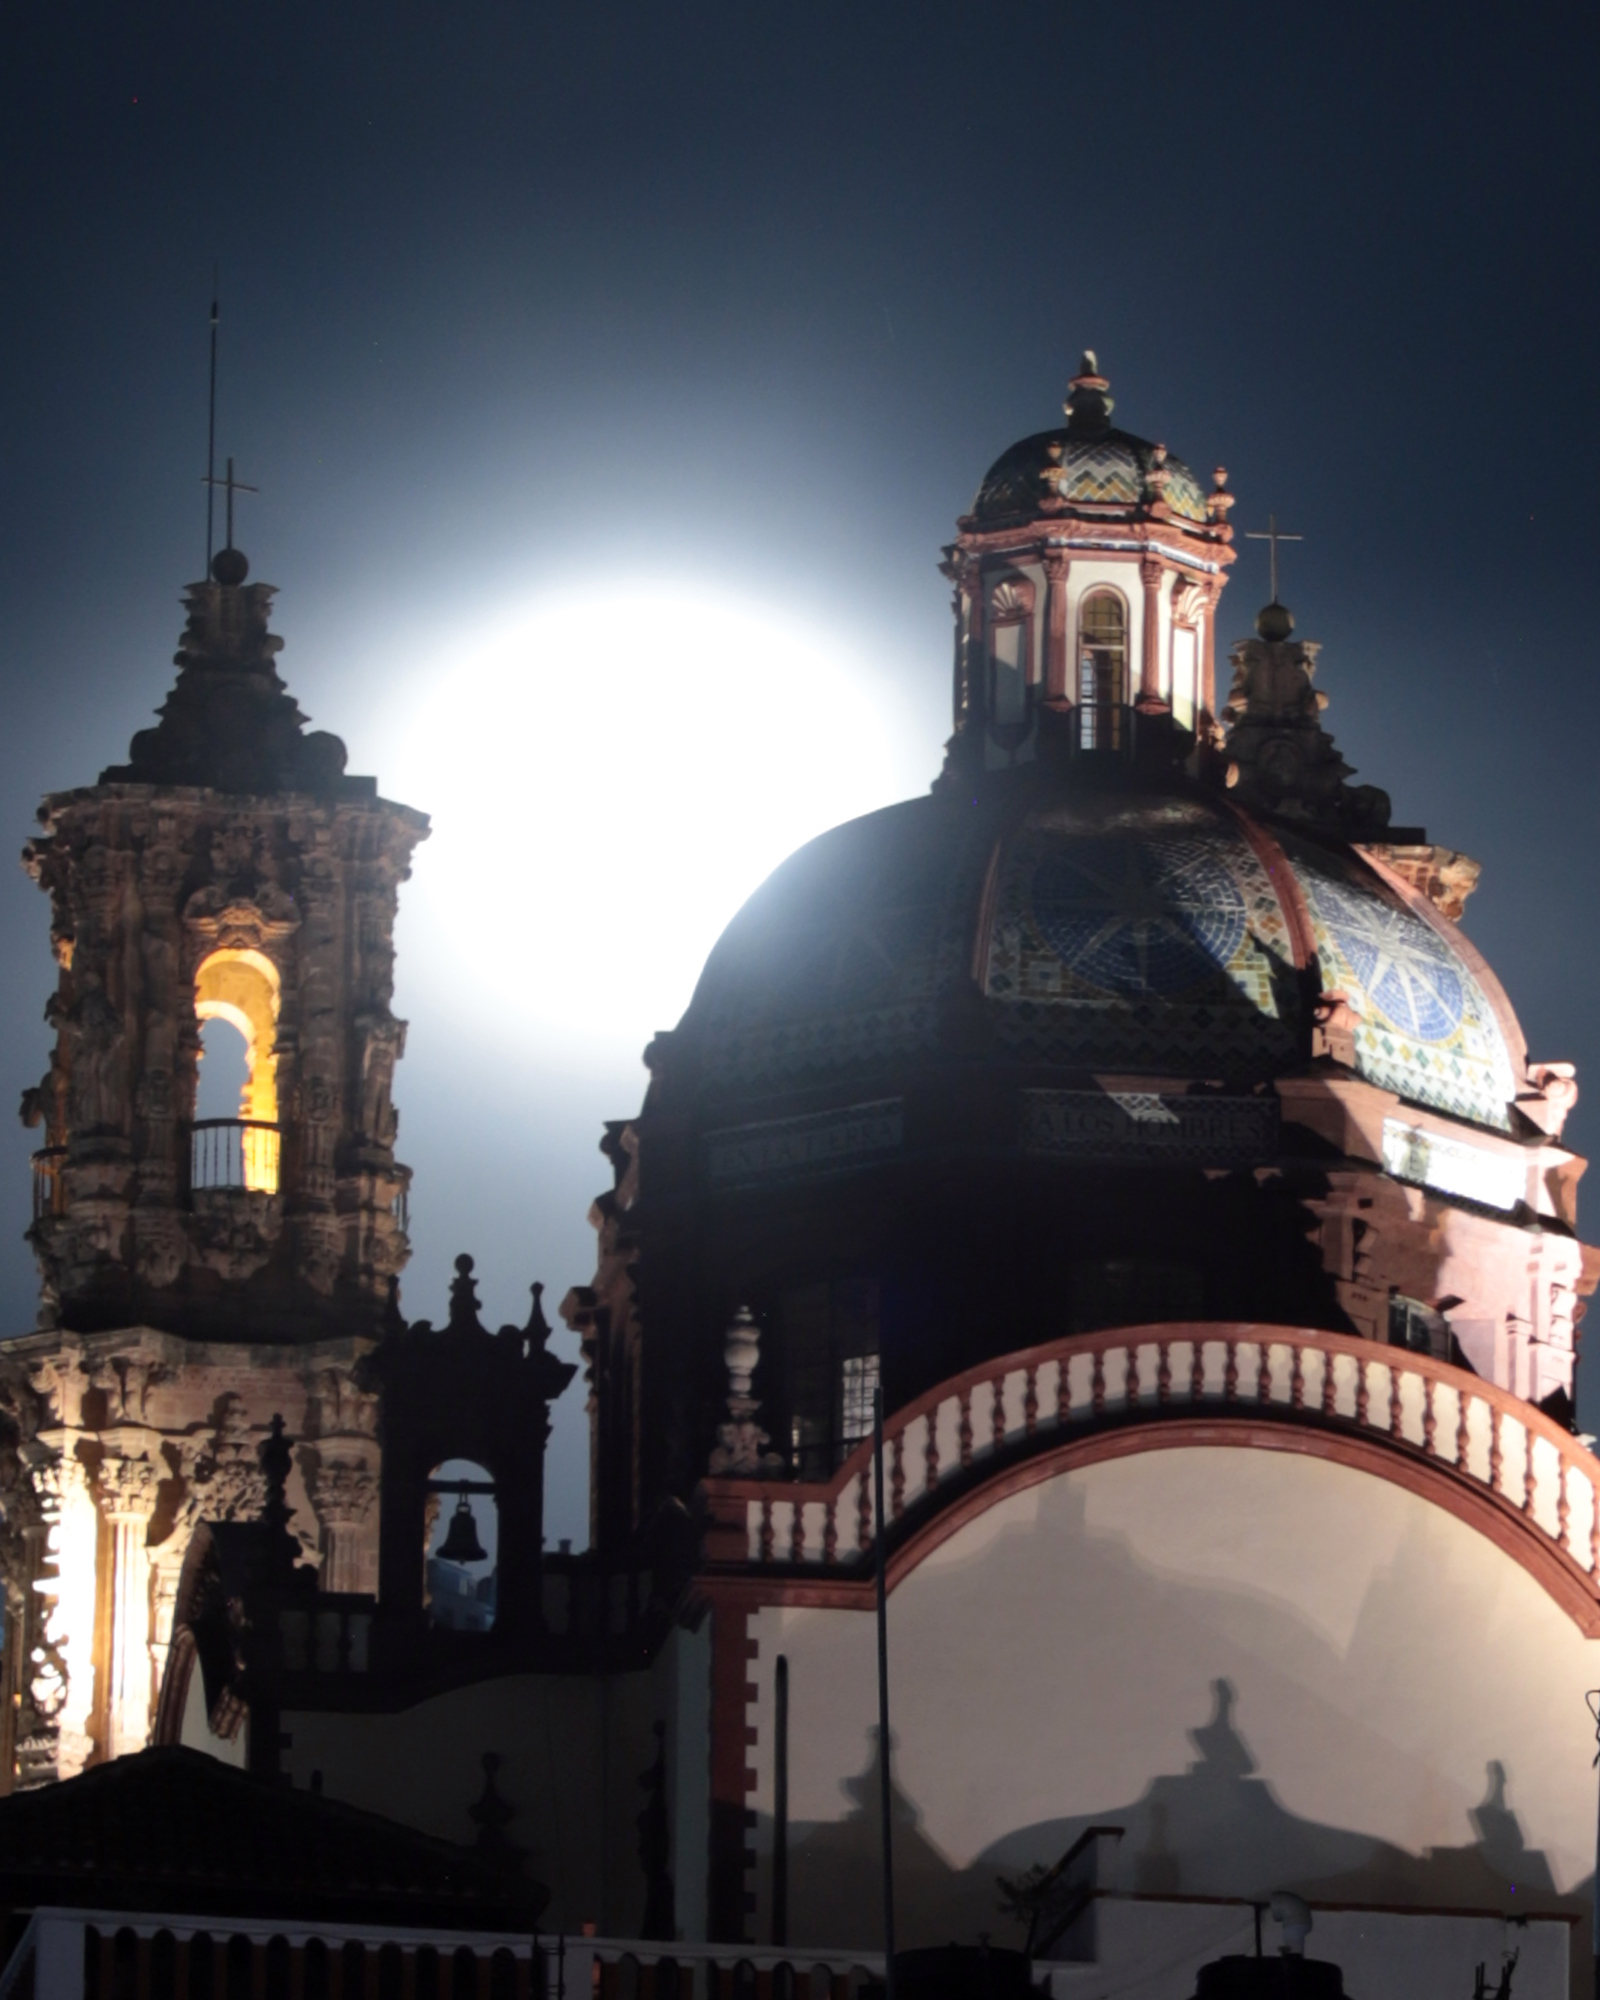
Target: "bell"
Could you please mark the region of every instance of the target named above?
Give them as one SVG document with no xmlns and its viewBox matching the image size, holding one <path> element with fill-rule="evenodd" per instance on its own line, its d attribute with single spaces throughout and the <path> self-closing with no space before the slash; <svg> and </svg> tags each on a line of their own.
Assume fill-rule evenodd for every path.
<svg viewBox="0 0 1600 2000">
<path fill-rule="evenodd" d="M 484 1561 L 487 1553 L 478 1540 L 475 1519 L 467 1492 L 462 1489 L 444 1541 L 438 1552 L 440 1559 L 462 1564 Z"/>
</svg>

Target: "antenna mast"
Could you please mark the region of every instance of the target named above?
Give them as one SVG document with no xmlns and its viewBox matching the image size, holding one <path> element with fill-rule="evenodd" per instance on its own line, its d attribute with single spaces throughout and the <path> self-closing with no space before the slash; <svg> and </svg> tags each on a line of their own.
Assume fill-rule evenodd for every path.
<svg viewBox="0 0 1600 2000">
<path fill-rule="evenodd" d="M 218 269 L 214 267 L 212 299 L 210 313 L 210 356 L 208 424 L 206 555 L 205 578 L 209 580 L 214 546 L 215 435 L 218 331 L 219 312 L 218 301 Z"/>
</svg>

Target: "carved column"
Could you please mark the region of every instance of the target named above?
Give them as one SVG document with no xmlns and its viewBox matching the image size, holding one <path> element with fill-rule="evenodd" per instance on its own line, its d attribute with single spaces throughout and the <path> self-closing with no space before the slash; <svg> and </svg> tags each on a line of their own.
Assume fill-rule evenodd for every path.
<svg viewBox="0 0 1600 2000">
<path fill-rule="evenodd" d="M 373 1529 L 378 1483 L 374 1468 L 363 1459 L 327 1458 L 325 1448 L 313 1477 L 308 1481 L 314 1508 L 323 1531 L 321 1589 L 334 1594 L 372 1594 L 376 1588 L 377 1550 Z"/>
<path fill-rule="evenodd" d="M 56 1736 L 53 1775 L 66 1779 L 83 1771 L 94 1749 L 91 1725 L 95 1707 L 94 1645 L 99 1575 L 98 1559 L 99 1521 L 87 1470 L 76 1455 L 77 1432 L 40 1432 L 40 1442 L 55 1455 L 35 1468 L 34 1479 L 46 1519 L 45 1560 L 56 1571 L 46 1598 L 41 1659 L 37 1665 L 31 1692 L 39 1712 L 53 1716 Z"/>
<path fill-rule="evenodd" d="M 989 668 L 986 594 L 981 565 L 975 562 L 968 571 L 965 582 L 968 593 L 968 626 L 966 671 L 969 704 L 974 719 L 986 732 L 992 721 L 992 676 Z"/>
<path fill-rule="evenodd" d="M 1215 640 L 1216 612 L 1223 584 L 1219 578 L 1211 578 L 1205 583 L 1202 612 L 1203 628 L 1201 653 L 1202 695 L 1202 712 L 1205 718 L 1214 720 L 1216 713 L 1215 680 Z"/>
<path fill-rule="evenodd" d="M 1062 554 L 1045 557 L 1043 565 L 1048 587 L 1045 646 L 1044 690 L 1046 702 L 1053 704 L 1069 704 L 1072 698 L 1068 677 L 1067 646 L 1067 581 L 1070 569 L 1070 559 Z"/>
<path fill-rule="evenodd" d="M 1143 637 L 1138 705 L 1141 709 L 1166 706 L 1160 685 L 1160 588 L 1166 572 L 1164 566 L 1154 558 L 1144 558 L 1140 564 L 1140 578 L 1143 588 Z"/>
<path fill-rule="evenodd" d="M 111 1534 L 110 1625 L 107 1696 L 108 1754 L 114 1758 L 146 1747 L 153 1711 L 151 1640 L 151 1573 L 146 1544 L 162 1468 L 147 1457 L 119 1456 L 103 1460 L 98 1481 Z"/>
</svg>

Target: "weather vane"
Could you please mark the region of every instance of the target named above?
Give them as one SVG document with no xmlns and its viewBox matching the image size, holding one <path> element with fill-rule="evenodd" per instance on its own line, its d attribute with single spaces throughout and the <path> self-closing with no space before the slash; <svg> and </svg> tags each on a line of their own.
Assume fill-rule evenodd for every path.
<svg viewBox="0 0 1600 2000">
<path fill-rule="evenodd" d="M 1275 514 L 1269 512 L 1269 527 L 1267 531 L 1247 531 L 1245 538 L 1267 541 L 1269 546 L 1271 602 L 1275 604 L 1280 602 L 1278 584 L 1278 546 L 1280 542 L 1300 542 L 1305 538 L 1301 535 L 1278 531 Z"/>
</svg>

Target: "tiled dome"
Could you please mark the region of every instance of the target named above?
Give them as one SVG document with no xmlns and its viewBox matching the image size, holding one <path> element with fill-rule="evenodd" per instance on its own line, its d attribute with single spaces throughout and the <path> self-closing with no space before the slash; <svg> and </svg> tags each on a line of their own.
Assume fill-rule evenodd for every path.
<svg viewBox="0 0 1600 2000">
<path fill-rule="evenodd" d="M 1191 796 L 1038 794 L 1024 811 L 998 800 L 940 797 L 906 802 L 832 830 L 786 861 L 735 917 L 712 954 L 675 1041 L 690 1060 L 697 1093 L 720 1097 L 786 1090 L 952 1054 L 1064 1069 L 1258 1082 L 1302 1067 L 1309 1053 L 1308 1003 L 1317 986 L 1342 993 L 1359 1021 L 1354 1053 L 1359 1073 L 1413 1103 L 1504 1130 L 1515 1089 L 1514 1022 L 1450 924 L 1390 886 L 1351 849 L 1268 831 L 1231 808 Z M 1315 976 L 1296 964 L 1295 936 L 1314 940 Z"/>
<path fill-rule="evenodd" d="M 971 518 L 978 524 L 1037 515 L 1041 497 L 1049 492 L 1044 475 L 1059 465 L 1063 474 L 1055 490 L 1064 502 L 1138 507 L 1150 498 L 1149 474 L 1160 468 L 1169 475 L 1162 496 L 1174 515 L 1203 525 L 1208 518 L 1206 493 L 1190 468 L 1146 440 L 1112 428 L 1093 436 L 1076 436 L 1069 427 L 1035 434 L 1012 446 L 988 471 L 974 500 Z"/>
<path fill-rule="evenodd" d="M 981 484 L 969 519 L 976 525 L 1034 519 L 1039 515 L 1105 507 L 1142 512 L 1159 499 L 1178 518 L 1203 525 L 1210 519 L 1207 496 L 1189 466 L 1167 454 L 1166 447 L 1111 427 L 1114 403 L 1093 351 L 1085 351 L 1065 406 L 1066 426 L 1022 439 L 996 461 Z"/>
</svg>

